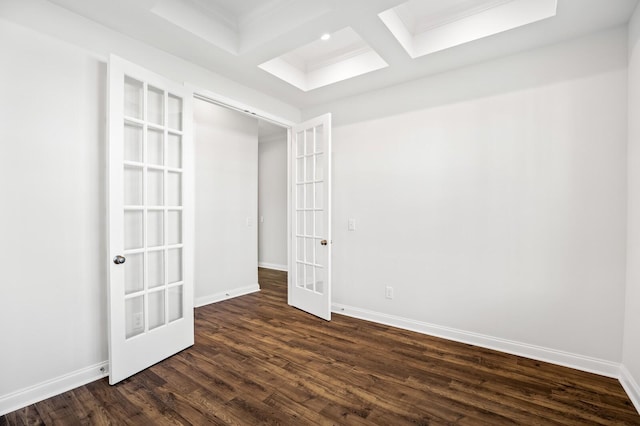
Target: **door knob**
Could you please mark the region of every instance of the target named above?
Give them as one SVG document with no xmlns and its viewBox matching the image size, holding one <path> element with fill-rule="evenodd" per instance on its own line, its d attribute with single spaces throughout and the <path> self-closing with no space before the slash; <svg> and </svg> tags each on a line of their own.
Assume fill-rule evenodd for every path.
<svg viewBox="0 0 640 426">
<path fill-rule="evenodd" d="M 321 240 L 321 245 L 326 246 L 328 244 L 327 240 Z"/>
<path fill-rule="evenodd" d="M 120 255 L 118 255 L 114 257 L 113 262 L 118 265 L 119 264 L 121 264 L 125 263 L 126 259 L 126 258 Z"/>
</svg>

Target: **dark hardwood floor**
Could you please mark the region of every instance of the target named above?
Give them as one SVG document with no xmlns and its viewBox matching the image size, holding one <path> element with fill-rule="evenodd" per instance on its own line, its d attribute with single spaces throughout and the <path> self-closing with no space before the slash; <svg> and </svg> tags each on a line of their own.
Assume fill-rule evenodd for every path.
<svg viewBox="0 0 640 426">
<path fill-rule="evenodd" d="M 194 346 L 112 387 L 103 379 L 1 417 L 0 425 L 43 424 L 53 425 L 96 424 L 160 425 L 165 424 L 230 424 L 245 425 L 268 424 L 297 425 L 316 424 L 377 425 L 432 424 L 490 425 L 514 424 L 533 425 L 640 424 L 640 417 L 616 380 L 519 357 L 337 315 L 328 323 L 286 305 L 286 273 L 260 269 L 261 292 L 196 309 L 196 342 Z"/>
</svg>

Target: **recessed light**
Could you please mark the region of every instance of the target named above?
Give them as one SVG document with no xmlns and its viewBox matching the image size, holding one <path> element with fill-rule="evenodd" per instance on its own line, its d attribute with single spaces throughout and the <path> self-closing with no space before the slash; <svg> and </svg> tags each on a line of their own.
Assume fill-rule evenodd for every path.
<svg viewBox="0 0 640 426">
<path fill-rule="evenodd" d="M 323 34 L 320 38 L 322 41 L 326 41 L 330 39 L 331 37 L 332 36 L 328 33 Z"/>
</svg>

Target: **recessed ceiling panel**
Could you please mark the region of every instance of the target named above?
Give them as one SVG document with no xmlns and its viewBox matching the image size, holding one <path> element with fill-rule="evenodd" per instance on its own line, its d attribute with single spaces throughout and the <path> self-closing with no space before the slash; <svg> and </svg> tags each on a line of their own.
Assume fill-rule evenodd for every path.
<svg viewBox="0 0 640 426">
<path fill-rule="evenodd" d="M 304 91 L 308 91 L 377 70 L 389 66 L 352 28 L 347 27 L 332 34 L 328 40 L 317 40 L 264 63 L 259 67 L 292 85 Z"/>
<path fill-rule="evenodd" d="M 411 57 L 415 58 L 486 37 L 555 16 L 557 7 L 557 0 L 449 0 L 445 2 L 437 0 L 411 0 L 378 15 Z"/>
</svg>

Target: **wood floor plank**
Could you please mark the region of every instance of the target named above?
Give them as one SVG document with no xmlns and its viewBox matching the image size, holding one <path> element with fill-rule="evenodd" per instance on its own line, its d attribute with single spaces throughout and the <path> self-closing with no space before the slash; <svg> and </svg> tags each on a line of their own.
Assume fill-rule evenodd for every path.
<svg viewBox="0 0 640 426">
<path fill-rule="evenodd" d="M 34 404 L 28 406 L 10 413 L 5 416 L 0 416 L 0 426 L 13 425 L 25 426 L 29 425 L 30 426 L 43 425 L 45 424 L 38 412 Z"/>
<path fill-rule="evenodd" d="M 617 380 L 511 355 L 338 315 L 329 323 L 287 305 L 287 273 L 259 269 L 260 292 L 199 308 L 195 312 L 196 345 L 114 386 L 103 379 L 0 417 L 0 425 L 219 425 L 453 425 L 640 425 L 640 417 Z"/>
</svg>

